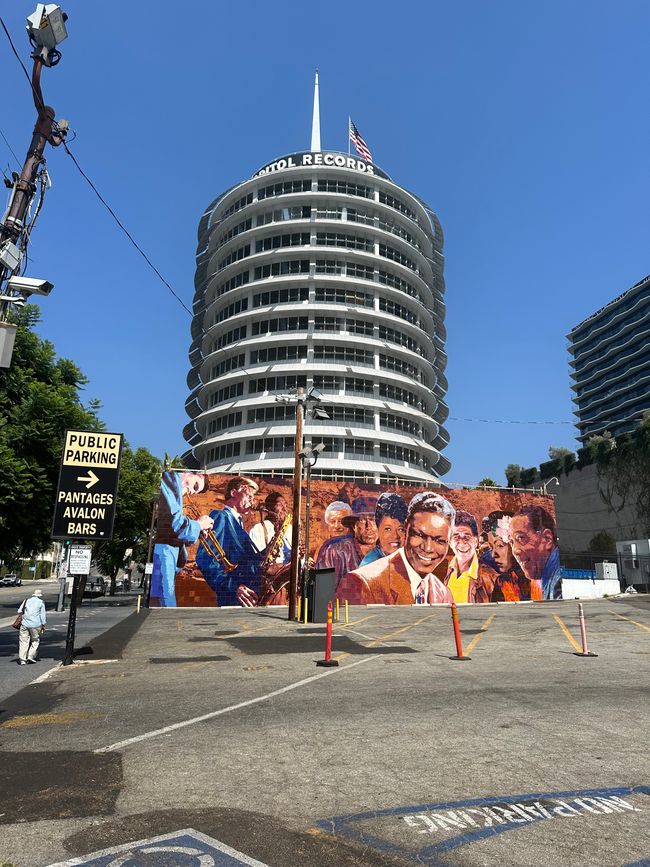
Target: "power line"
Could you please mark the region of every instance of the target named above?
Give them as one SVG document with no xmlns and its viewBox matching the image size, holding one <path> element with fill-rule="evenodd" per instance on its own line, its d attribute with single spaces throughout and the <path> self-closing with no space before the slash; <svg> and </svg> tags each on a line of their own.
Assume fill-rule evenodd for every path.
<svg viewBox="0 0 650 867">
<path fill-rule="evenodd" d="M 76 158 L 66 143 L 62 141 L 63 147 L 79 172 L 91 188 L 99 200 L 103 204 L 118 226 L 145 261 L 187 313 L 193 316 L 193 311 L 187 306 L 140 246 L 99 191 L 88 175 L 84 172 Z M 26 67 L 17 51 L 12 39 L 11 35 L 6 26 L 4 20 L 0 16 L 0 22 L 10 44 L 13 52 L 19 63 L 28 81 L 37 103 L 43 106 L 43 101 L 41 96 L 36 90 Z"/>
<path fill-rule="evenodd" d="M 453 417 L 449 416 L 447 420 L 453 421 L 494 424 L 520 424 L 543 425 L 574 425 L 574 422 L 568 421 L 515 420 L 497 419 L 470 418 L 460 417 Z"/>
<path fill-rule="evenodd" d="M 19 168 L 21 168 L 21 164 L 14 150 L 1 129 L 0 130 L 0 135 L 4 141 L 15 160 Z"/>
<path fill-rule="evenodd" d="M 100 201 L 108 211 L 116 223 L 149 266 L 184 309 L 193 317 L 193 312 L 171 286 L 151 260 L 139 245 L 111 207 L 105 200 L 92 181 L 80 166 L 76 158 L 64 140 L 62 145 L 81 175 L 86 181 Z"/>
</svg>

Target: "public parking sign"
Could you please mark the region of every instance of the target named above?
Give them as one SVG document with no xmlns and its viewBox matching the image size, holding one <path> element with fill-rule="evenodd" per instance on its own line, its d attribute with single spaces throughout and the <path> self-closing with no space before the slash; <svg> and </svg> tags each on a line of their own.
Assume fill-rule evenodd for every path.
<svg viewBox="0 0 650 867">
<path fill-rule="evenodd" d="M 112 538 L 123 434 L 70 430 L 66 432 L 54 512 L 52 539 L 82 539 L 95 541 L 108 540 Z"/>
</svg>

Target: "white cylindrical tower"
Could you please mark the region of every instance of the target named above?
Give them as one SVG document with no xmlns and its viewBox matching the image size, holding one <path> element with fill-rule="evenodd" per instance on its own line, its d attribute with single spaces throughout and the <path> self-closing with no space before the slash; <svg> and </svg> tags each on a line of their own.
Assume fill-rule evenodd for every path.
<svg viewBox="0 0 650 867">
<path fill-rule="evenodd" d="M 417 197 L 397 185 L 378 167 L 346 153 L 313 151 L 291 154 L 263 167 L 250 179 L 216 197 L 202 217 L 199 230 L 187 411 L 191 420 L 183 431 L 190 447 L 185 459 L 193 466 L 233 473 L 292 475 L 296 407 L 276 401 L 275 396 L 300 386 L 316 386 L 330 421 L 306 420 L 305 439 L 327 445 L 314 471 L 314 477 L 389 482 L 397 478 L 417 482 L 436 479 L 451 467 L 441 452 L 450 440 L 443 424 L 447 417 L 442 232 L 437 216 Z"/>
</svg>

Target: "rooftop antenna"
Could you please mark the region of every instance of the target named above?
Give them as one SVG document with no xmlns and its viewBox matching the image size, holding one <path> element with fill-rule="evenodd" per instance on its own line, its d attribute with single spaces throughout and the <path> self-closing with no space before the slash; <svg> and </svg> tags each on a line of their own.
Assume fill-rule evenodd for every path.
<svg viewBox="0 0 650 867">
<path fill-rule="evenodd" d="M 316 70 L 315 76 L 313 110 L 311 141 L 311 152 L 319 152 L 321 149 L 320 126 L 319 93 L 319 85 L 318 70 Z"/>
</svg>

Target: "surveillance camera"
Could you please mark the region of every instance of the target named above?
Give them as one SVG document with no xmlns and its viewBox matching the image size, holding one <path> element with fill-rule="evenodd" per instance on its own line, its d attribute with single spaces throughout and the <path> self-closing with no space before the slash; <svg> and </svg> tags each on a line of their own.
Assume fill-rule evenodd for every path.
<svg viewBox="0 0 650 867">
<path fill-rule="evenodd" d="M 9 280 L 7 284 L 8 289 L 18 292 L 24 295 L 37 295 L 48 296 L 54 287 L 52 283 L 44 279 L 23 277 L 17 276 L 12 276 Z"/>
</svg>

